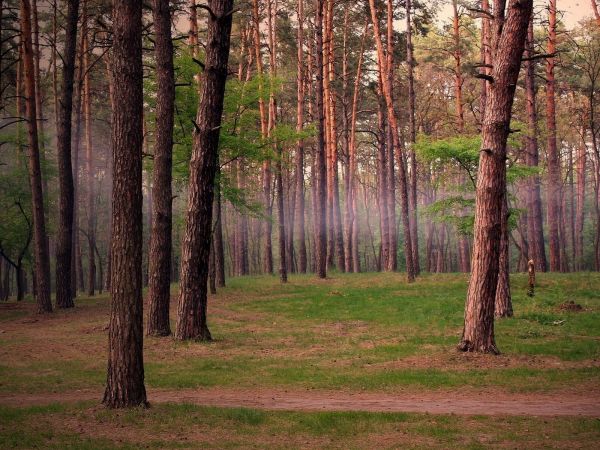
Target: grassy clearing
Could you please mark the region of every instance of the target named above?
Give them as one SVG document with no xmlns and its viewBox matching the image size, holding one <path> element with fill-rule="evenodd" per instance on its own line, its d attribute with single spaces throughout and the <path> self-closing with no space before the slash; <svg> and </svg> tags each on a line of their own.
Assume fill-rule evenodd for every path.
<svg viewBox="0 0 600 450">
<path fill-rule="evenodd" d="M 515 448 L 595 448 L 600 437 L 600 423 L 597 419 L 498 417 L 376 413 L 328 412 L 324 413 L 270 412 L 238 408 L 227 409 L 180 404 L 161 404 L 145 410 L 111 411 L 87 404 L 65 406 L 56 404 L 43 407 L 16 408 L 0 407 L 0 448 L 98 449 L 169 448 L 429 448 L 479 449 L 492 447 Z"/>
<path fill-rule="evenodd" d="M 275 277 L 250 277 L 231 279 L 228 287 L 209 299 L 209 325 L 216 341 L 211 343 L 180 343 L 171 339 L 147 338 L 145 342 L 146 379 L 148 386 L 164 388 L 190 388 L 206 386 L 269 387 L 388 391 L 444 389 L 499 390 L 509 392 L 597 392 L 600 384 L 600 274 L 540 274 L 535 298 L 526 297 L 526 278 L 520 274 L 512 277 L 515 318 L 498 321 L 496 327 L 497 342 L 504 354 L 498 357 L 460 354 L 454 350 L 460 336 L 467 277 L 463 275 L 425 275 L 412 285 L 405 284 L 403 274 L 334 274 L 331 279 L 320 281 L 311 276 L 292 276 L 288 285 L 282 286 Z M 105 377 L 108 299 L 105 295 L 92 298 L 79 298 L 75 310 L 58 312 L 47 318 L 27 314 L 27 309 L 0 309 L 0 393 L 59 391 L 101 387 Z M 558 305 L 571 299 L 585 308 L 582 312 L 562 312 Z"/>
</svg>

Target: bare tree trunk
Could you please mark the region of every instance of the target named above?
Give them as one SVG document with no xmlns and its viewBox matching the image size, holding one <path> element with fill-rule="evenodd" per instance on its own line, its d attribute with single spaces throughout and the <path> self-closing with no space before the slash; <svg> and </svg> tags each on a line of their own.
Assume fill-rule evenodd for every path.
<svg viewBox="0 0 600 450">
<path fill-rule="evenodd" d="M 74 112 L 75 128 L 73 143 L 73 166 L 74 188 L 74 213 L 73 224 L 74 230 L 73 234 L 72 279 L 72 293 L 73 297 L 77 297 L 77 290 L 84 291 L 83 278 L 83 273 L 81 253 L 79 225 L 79 192 L 80 188 L 79 181 L 79 158 L 81 135 L 81 111 L 83 103 L 83 82 L 84 72 L 83 63 L 84 39 L 80 38 L 77 60 L 77 65 L 75 93 L 75 108 Z M 85 0 L 81 8 L 86 11 L 86 0 Z"/>
<path fill-rule="evenodd" d="M 307 270 L 307 254 L 305 236 L 305 196 L 304 173 L 304 140 L 300 139 L 297 143 L 296 156 L 296 216 L 297 230 L 298 252 L 298 271 L 305 274 Z M 298 22 L 297 39 L 297 121 L 296 129 L 298 133 L 302 132 L 304 125 L 304 97 L 305 93 L 304 84 L 304 36 L 303 32 L 304 22 L 304 0 L 297 0 L 297 18 Z"/>
<path fill-rule="evenodd" d="M 96 266 L 94 249 L 96 245 L 95 230 L 95 218 L 94 169 L 92 137 L 91 101 L 90 80 L 90 70 L 89 55 L 94 50 L 90 48 L 89 44 L 87 20 L 87 13 L 83 17 L 86 22 L 83 27 L 82 36 L 84 43 L 83 61 L 84 73 L 84 112 L 85 128 L 86 150 L 86 167 L 87 189 L 87 228 L 88 250 L 88 287 L 87 292 L 88 296 L 94 296 L 95 291 Z"/>
<path fill-rule="evenodd" d="M 168 0 L 153 0 L 153 18 L 155 30 L 155 49 L 157 82 L 156 121 L 152 196 L 154 204 L 153 210 L 149 256 L 149 280 L 148 301 L 149 307 L 146 335 L 166 336 L 171 333 L 169 320 L 172 237 L 172 159 L 175 89 L 173 57 L 173 46 L 171 38 L 171 16 Z"/>
<path fill-rule="evenodd" d="M 223 239 L 223 217 L 222 212 L 221 191 L 218 185 L 217 190 L 215 194 L 216 198 L 215 205 L 215 223 L 214 238 L 216 282 L 217 287 L 222 288 L 226 286 L 225 277 L 225 261 Z M 219 168 L 217 168 L 217 175 L 219 172 Z"/>
<path fill-rule="evenodd" d="M 278 144 L 277 154 L 278 153 L 276 180 L 277 198 L 278 220 L 279 253 L 280 258 L 279 265 L 280 282 L 287 283 L 286 239 L 285 222 L 284 194 L 283 190 L 282 169 L 282 163 L 281 161 L 283 156 L 281 148 Z"/>
<path fill-rule="evenodd" d="M 529 247 L 529 259 L 533 260 L 538 270 L 545 272 L 547 268 L 543 228 L 543 222 L 542 207 L 540 191 L 540 177 L 534 174 L 530 179 L 529 193 L 527 197 L 528 207 L 528 235 L 531 241 Z M 539 156 L 537 136 L 538 135 L 537 122 L 535 76 L 535 61 L 530 59 L 526 63 L 526 71 L 525 76 L 527 120 L 528 128 L 526 162 L 528 166 L 537 167 L 539 162 Z M 534 55 L 534 45 L 533 22 L 528 25 L 528 33 L 526 47 L 526 56 L 530 58 Z"/>
<path fill-rule="evenodd" d="M 413 259 L 415 273 L 417 276 L 420 272 L 418 233 L 418 219 L 417 180 L 418 176 L 417 161 L 414 146 L 416 139 L 416 120 L 415 116 L 416 108 L 415 104 L 416 100 L 416 96 L 414 86 L 414 62 L 412 38 L 412 23 L 411 18 L 412 0 L 406 0 L 406 36 L 407 54 L 406 58 L 407 68 L 408 101 L 409 111 L 409 127 L 410 155 L 409 207 L 410 211 L 409 222 L 411 232 Z"/>
<path fill-rule="evenodd" d="M 107 381 L 103 402 L 108 408 L 134 407 L 147 404 L 144 382 L 143 341 L 142 256 L 142 154 L 143 136 L 142 131 L 143 103 L 142 84 L 143 80 L 142 57 L 142 3 L 134 0 L 113 0 L 113 16 L 112 75 L 114 83 L 113 94 L 114 98 L 112 131 L 113 151 L 113 187 L 111 291 L 112 297 L 109 330 L 109 347 Z"/>
<path fill-rule="evenodd" d="M 598 0 L 591 0 L 591 3 L 595 18 L 598 25 L 599 27 L 600 25 L 600 14 L 598 6 L 599 5 L 595 2 Z"/>
<path fill-rule="evenodd" d="M 502 219 L 503 204 L 506 194 L 506 148 L 513 100 L 532 8 L 532 0 L 510 0 L 506 20 L 504 16 L 505 4 L 503 0 L 498 0 L 495 5 L 494 30 L 492 38 L 492 59 L 495 65 L 490 74 L 493 80 L 489 85 L 482 130 L 482 143 L 477 181 L 472 270 L 465 307 L 465 316 L 463 333 L 459 346 L 459 350 L 489 353 L 498 353 L 494 336 L 494 313 L 498 276 L 503 217 Z"/>
<path fill-rule="evenodd" d="M 77 31 L 79 0 L 67 0 L 65 47 L 62 58 L 63 62 L 61 94 L 61 99 L 57 106 L 58 113 L 57 120 L 57 150 L 59 189 L 59 221 L 56 248 L 56 303 L 58 308 L 69 308 L 74 306 L 73 300 L 72 281 L 74 267 L 72 263 L 72 256 L 74 252 L 73 242 L 74 210 L 74 194 L 73 171 L 71 156 L 71 140 L 72 122 L 73 90 L 75 67 Z"/>
<path fill-rule="evenodd" d="M 371 16 L 377 48 L 378 59 L 383 93 L 387 107 L 388 119 L 388 125 L 392 128 L 392 133 L 394 152 L 397 156 L 399 169 L 399 184 L 401 204 L 401 214 L 404 231 L 404 246 L 406 265 L 407 278 L 409 282 L 413 282 L 415 278 L 413 259 L 412 244 L 409 221 L 409 211 L 407 181 L 406 172 L 402 155 L 401 145 L 398 128 L 397 118 L 394 107 L 391 88 L 388 76 L 390 69 L 383 48 L 375 4 L 375 0 L 369 0 Z"/>
<path fill-rule="evenodd" d="M 501 236 L 499 252 L 499 267 L 497 287 L 495 297 L 495 317 L 503 318 L 513 316 L 512 300 L 511 296 L 509 276 L 509 234 L 508 223 L 509 211 L 507 193 L 505 193 L 502 208 Z"/>
<path fill-rule="evenodd" d="M 549 233 L 550 271 L 561 271 L 561 258 L 560 235 L 561 170 L 556 138 L 555 88 L 554 68 L 555 64 L 554 57 L 548 57 L 546 61 L 546 100 L 547 156 L 548 172 L 547 195 L 548 207 L 547 212 Z M 547 53 L 552 54 L 556 51 L 556 0 L 549 0 L 549 21 Z"/>
<path fill-rule="evenodd" d="M 316 8 L 315 25 L 316 45 L 315 57 L 316 87 L 315 91 L 316 105 L 315 112 L 318 123 L 317 136 L 317 146 L 315 150 L 315 167 L 316 183 L 314 216 L 315 226 L 315 271 L 319 278 L 326 278 L 327 254 L 326 211 L 326 170 L 325 137 L 324 97 L 323 86 L 323 22 L 324 0 L 316 0 L 315 6 Z"/>
<path fill-rule="evenodd" d="M 584 227 L 585 199 L 586 167 L 587 158 L 586 151 L 587 150 L 585 140 L 586 130 L 583 126 L 582 135 L 582 141 L 578 147 L 575 163 L 576 179 L 577 186 L 576 191 L 575 225 L 574 229 L 575 239 L 575 252 L 574 269 L 580 271 L 584 269 L 584 240 L 583 231 Z"/>
<path fill-rule="evenodd" d="M 359 227 L 357 215 L 357 190 L 356 125 L 358 110 L 358 104 L 360 93 L 360 84 L 362 76 L 362 68 L 364 55 L 365 41 L 368 29 L 369 21 L 367 20 L 364 28 L 357 66 L 357 71 L 354 83 L 350 122 L 350 128 L 348 150 L 349 156 L 348 179 L 346 187 L 346 220 L 347 224 L 346 257 L 346 271 L 356 273 L 360 272 L 360 266 L 359 243 L 358 239 L 359 231 Z"/>
<path fill-rule="evenodd" d="M 206 322 L 207 296 L 208 260 L 211 241 L 212 211 L 215 177 L 218 167 L 218 147 L 228 62 L 232 21 L 233 0 L 209 0 L 208 5 L 212 12 L 208 18 L 208 31 L 206 49 L 205 70 L 199 104 L 190 165 L 190 170 L 187 217 L 185 233 L 182 245 L 181 278 L 176 332 L 175 337 L 180 340 L 188 339 L 211 340 L 211 335 Z"/>
<path fill-rule="evenodd" d="M 29 176 L 32 199 L 34 238 L 35 268 L 37 274 L 36 283 L 38 313 L 52 312 L 52 306 L 50 294 L 49 263 L 48 243 L 46 231 L 44 208 L 44 199 L 42 187 L 42 176 L 40 162 L 40 151 L 38 141 L 37 114 L 36 109 L 35 73 L 34 69 L 31 22 L 31 6 L 29 0 L 21 0 L 21 30 L 23 45 L 23 55 L 26 116 L 28 128 L 29 164 Z"/>
</svg>

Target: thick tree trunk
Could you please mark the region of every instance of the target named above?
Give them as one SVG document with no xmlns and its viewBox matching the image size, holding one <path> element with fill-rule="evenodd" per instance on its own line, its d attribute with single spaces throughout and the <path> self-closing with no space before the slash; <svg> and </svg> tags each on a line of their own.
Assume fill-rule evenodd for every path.
<svg viewBox="0 0 600 450">
<path fill-rule="evenodd" d="M 171 38 L 171 15 L 169 7 L 169 0 L 153 0 L 153 17 L 155 32 L 155 49 L 157 84 L 156 117 L 152 195 L 153 201 L 152 232 L 150 242 L 148 276 L 149 280 L 148 301 L 149 308 L 146 335 L 166 336 L 171 333 L 169 319 L 172 239 L 172 159 L 175 89 L 173 57 L 173 46 Z"/>
<path fill-rule="evenodd" d="M 143 136 L 142 132 L 143 102 L 142 86 L 143 80 L 142 57 L 142 3 L 134 0 L 113 0 L 113 31 L 112 62 L 113 96 L 112 129 L 113 163 L 111 267 L 111 291 L 112 297 L 109 330 L 109 347 L 107 381 L 103 402 L 109 408 L 133 407 L 147 404 L 144 382 L 143 341 L 142 256 L 142 154 Z"/>
<path fill-rule="evenodd" d="M 46 229 L 44 207 L 44 199 L 42 187 L 42 178 L 38 137 L 36 103 L 35 76 L 33 54 L 31 20 L 31 6 L 29 0 L 21 0 L 21 32 L 23 44 L 23 56 L 26 116 L 28 128 L 29 178 L 32 197 L 32 202 L 34 237 L 35 268 L 38 275 L 36 280 L 37 300 L 38 313 L 52 312 L 52 306 L 50 294 L 50 279 L 48 244 Z"/>
<path fill-rule="evenodd" d="M 530 177 L 529 190 L 527 198 L 528 207 L 527 224 L 530 243 L 529 248 L 529 259 L 533 261 L 539 271 L 545 272 L 547 267 L 544 238 L 542 206 L 540 190 L 540 178 L 537 174 Z M 526 144 L 526 162 L 528 166 L 537 167 L 539 162 L 537 118 L 535 78 L 535 60 L 527 60 L 526 65 L 525 80 L 528 133 Z M 533 57 L 534 51 L 533 20 L 528 26 L 528 31 L 526 47 L 526 57 Z"/>
<path fill-rule="evenodd" d="M 228 62 L 232 21 L 233 0 L 209 0 L 208 5 L 213 14 L 209 14 L 205 64 L 205 68 L 194 135 L 190 171 L 186 228 L 182 246 L 181 276 L 176 333 L 175 337 L 180 340 L 189 339 L 210 340 L 211 336 L 206 322 L 208 262 L 212 228 L 212 205 L 214 193 L 215 176 L 218 168 L 218 148 L 226 78 L 228 69 Z"/>
<path fill-rule="evenodd" d="M 74 252 L 73 242 L 74 210 L 74 193 L 73 170 L 71 156 L 71 141 L 73 97 L 73 87 L 74 81 L 79 0 L 67 0 L 65 47 L 62 58 L 63 64 L 60 100 L 57 107 L 59 115 L 57 119 L 57 152 L 59 187 L 59 220 L 56 247 L 56 305 L 60 308 L 69 308 L 74 306 L 73 300 L 72 281 L 74 267 L 72 263 L 72 256 Z"/>
<path fill-rule="evenodd" d="M 555 85 L 554 69 L 555 65 L 554 57 L 548 57 L 546 61 L 546 108 L 547 148 L 548 179 L 547 186 L 547 200 L 548 204 L 547 213 L 549 233 L 550 271 L 561 271 L 560 225 L 561 215 L 561 173 L 560 162 L 556 139 Z M 549 21 L 547 53 L 552 54 L 556 51 L 556 0 L 549 0 Z"/>
<path fill-rule="evenodd" d="M 494 337 L 494 313 L 499 267 L 503 204 L 506 194 L 506 147 L 516 84 L 532 9 L 532 0 L 510 0 L 506 20 L 504 20 L 504 2 L 500 0 L 496 3 L 492 44 L 492 58 L 494 65 L 491 75 L 494 81 L 490 83 L 482 128 L 482 143 L 477 181 L 472 270 L 465 307 L 464 327 L 459 349 L 463 351 L 472 351 L 488 353 L 498 353 Z"/>
</svg>

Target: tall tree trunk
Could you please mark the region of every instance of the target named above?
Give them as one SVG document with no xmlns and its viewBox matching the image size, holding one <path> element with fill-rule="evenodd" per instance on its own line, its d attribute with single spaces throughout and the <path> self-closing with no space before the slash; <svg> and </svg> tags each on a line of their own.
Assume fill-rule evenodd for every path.
<svg viewBox="0 0 600 450">
<path fill-rule="evenodd" d="M 528 209 L 528 236 L 530 240 L 529 251 L 529 259 L 533 260 L 537 270 L 545 272 L 547 267 L 544 238 L 542 206 L 540 190 L 540 178 L 537 174 L 530 177 L 529 193 L 527 197 Z M 526 162 L 528 166 L 537 167 L 539 162 L 537 117 L 535 75 L 535 62 L 532 58 L 526 62 L 525 80 L 528 133 L 526 140 Z M 534 54 L 534 43 L 533 20 L 528 26 L 528 31 L 526 47 L 526 57 L 531 58 Z"/>
<path fill-rule="evenodd" d="M 370 10 L 377 49 L 379 71 L 381 75 L 382 88 L 387 108 L 388 118 L 388 124 L 392 130 L 392 136 L 394 152 L 397 156 L 399 169 L 399 178 L 398 182 L 400 191 L 402 224 L 404 229 L 404 247 L 406 266 L 407 278 L 409 282 L 413 282 L 415 278 L 413 259 L 412 244 L 409 221 L 409 214 L 408 193 L 406 172 L 403 158 L 398 156 L 402 154 L 397 118 L 394 107 L 391 88 L 387 74 L 388 74 L 390 69 L 387 62 L 382 44 L 378 18 L 374 0 L 369 0 Z"/>
<path fill-rule="evenodd" d="M 208 5 L 212 13 L 208 17 L 208 30 L 206 48 L 205 68 L 194 135 L 190 171 L 187 218 L 182 248 L 181 275 L 177 322 L 175 337 L 180 340 L 189 339 L 210 340 L 211 336 L 206 322 L 207 298 L 208 259 L 211 241 L 212 223 L 212 208 L 215 179 L 218 167 L 218 147 L 229 54 L 233 0 L 209 0 Z"/>
<path fill-rule="evenodd" d="M 489 85 L 482 130 L 482 142 L 477 180 L 474 234 L 474 245 L 472 259 L 472 269 L 465 307 L 464 329 L 459 346 L 459 350 L 489 353 L 498 353 L 494 336 L 494 313 L 499 267 L 503 204 L 506 194 L 506 146 L 509 130 L 513 100 L 532 8 L 532 0 L 510 0 L 506 20 L 504 16 L 505 4 L 503 0 L 498 0 L 495 5 L 494 30 L 492 38 L 492 60 L 494 64 L 491 74 L 493 81 Z"/>
<path fill-rule="evenodd" d="M 75 108 L 74 112 L 75 128 L 73 143 L 73 166 L 74 188 L 74 212 L 73 225 L 74 229 L 73 236 L 72 276 L 72 291 L 73 297 L 76 297 L 78 289 L 84 291 L 83 278 L 83 271 L 81 254 L 79 222 L 79 192 L 80 188 L 79 179 L 79 159 L 81 135 L 81 113 L 83 102 L 83 82 L 84 72 L 83 63 L 84 39 L 80 38 L 77 61 L 77 71 L 75 91 Z M 85 12 L 87 0 L 84 0 L 82 8 Z"/>
<path fill-rule="evenodd" d="M 59 189 L 59 220 L 56 247 L 56 303 L 58 308 L 69 308 L 74 306 L 73 300 L 72 281 L 74 267 L 72 263 L 73 248 L 74 204 L 74 193 L 73 170 L 71 156 L 71 145 L 73 90 L 75 66 L 79 0 L 67 0 L 67 10 L 65 32 L 65 46 L 62 59 L 63 65 L 60 100 L 57 107 L 59 114 L 57 118 L 57 150 Z"/>
<path fill-rule="evenodd" d="M 152 197 L 154 201 L 149 256 L 149 281 L 148 300 L 149 308 L 146 335 L 166 336 L 171 333 L 169 320 L 172 238 L 172 162 L 175 86 L 173 58 L 173 46 L 171 38 L 171 15 L 169 7 L 169 0 L 153 0 L 153 18 L 155 30 L 155 49 L 157 82 L 156 119 Z"/>
<path fill-rule="evenodd" d="M 44 209 L 44 199 L 42 187 L 42 178 L 38 137 L 36 102 L 35 77 L 32 40 L 31 17 L 31 6 L 29 0 L 21 0 L 21 32 L 23 44 L 23 56 L 26 116 L 28 128 L 29 178 L 32 197 L 33 224 L 34 230 L 34 244 L 36 279 L 37 301 L 38 313 L 52 312 L 52 306 L 50 294 L 50 279 L 49 258 Z"/>
<path fill-rule="evenodd" d="M 327 193 L 326 182 L 325 127 L 324 99 L 323 84 L 323 24 L 324 0 L 315 0 L 316 13 L 315 20 L 315 36 L 316 40 L 315 61 L 316 82 L 315 95 L 316 105 L 315 112 L 318 124 L 317 133 L 317 145 L 315 151 L 315 169 L 316 181 L 314 217 L 315 227 L 315 272 L 319 278 L 326 278 L 327 256 L 326 207 L 326 197 Z"/>
<path fill-rule="evenodd" d="M 387 196 L 387 209 L 388 219 L 389 251 L 387 263 L 387 271 L 393 271 L 397 270 L 397 237 L 396 214 L 396 199 L 394 161 L 394 150 L 392 133 L 389 126 L 386 131 L 387 144 L 385 148 L 387 153 L 386 156 L 387 163 L 386 167 L 387 171 L 386 178 L 387 187 L 388 191 Z M 387 1 L 387 30 L 386 45 L 387 49 L 386 54 L 388 71 L 387 75 L 393 102 L 395 97 L 394 92 L 394 61 L 393 57 L 394 33 L 394 20 L 393 1 Z M 404 155 L 398 161 L 402 160 L 404 166 Z"/>
<path fill-rule="evenodd" d="M 296 171 L 296 213 L 298 252 L 298 271 L 305 274 L 307 270 L 307 255 L 305 235 L 305 196 L 304 173 L 304 139 L 299 139 L 297 143 L 295 171 Z M 298 133 L 302 132 L 304 125 L 304 52 L 303 48 L 304 42 L 304 0 L 297 0 L 297 18 L 298 22 L 297 39 L 297 120 L 296 129 Z"/>
<path fill-rule="evenodd" d="M 406 0 L 406 43 L 407 47 L 406 52 L 409 120 L 410 163 L 409 200 L 409 207 L 410 211 L 409 222 L 411 232 L 413 259 L 415 273 L 417 276 L 420 272 L 418 234 L 418 212 L 417 181 L 418 177 L 417 160 L 414 145 L 416 141 L 416 96 L 414 86 L 414 67 L 415 63 L 413 54 L 411 13 L 412 7 L 412 0 Z"/>
<path fill-rule="evenodd" d="M 586 153 L 587 149 L 585 140 L 586 132 L 585 126 L 583 127 L 582 134 L 582 141 L 578 147 L 575 161 L 576 181 L 577 184 L 576 189 L 575 228 L 574 232 L 575 236 L 575 252 L 574 269 L 580 271 L 584 269 L 584 237 L 583 233 L 584 227 L 585 202 L 586 170 L 587 157 Z"/>
<path fill-rule="evenodd" d="M 277 171 L 276 176 L 277 203 L 278 215 L 278 227 L 279 249 L 279 267 L 280 281 L 283 283 L 287 283 L 287 275 L 286 246 L 285 216 L 284 199 L 284 194 L 282 174 L 282 161 L 283 155 L 281 147 L 277 145 L 278 149 L 277 150 L 278 158 L 276 166 Z"/>
<path fill-rule="evenodd" d="M 350 128 L 348 150 L 349 156 L 348 179 L 346 187 L 347 191 L 346 196 L 347 237 L 346 246 L 346 271 L 356 273 L 360 272 L 359 241 L 358 243 L 359 228 L 357 214 L 357 191 L 356 126 L 358 110 L 358 104 L 360 93 L 360 84 L 362 76 L 362 69 L 365 45 L 369 22 L 367 19 L 365 23 L 357 65 L 357 71 L 354 83 L 350 121 Z"/>
<path fill-rule="evenodd" d="M 88 275 L 87 279 L 88 287 L 87 292 L 88 296 L 93 296 L 95 292 L 96 266 L 94 249 L 96 245 L 95 230 L 95 206 L 94 167 L 92 137 L 91 91 L 90 88 L 90 72 L 91 66 L 89 60 L 89 56 L 93 50 L 89 45 L 87 18 L 87 13 L 84 17 L 85 22 L 83 27 L 82 36 L 84 43 L 83 61 L 84 73 L 84 86 L 83 90 L 84 102 L 85 137 L 86 143 L 86 167 L 87 189 L 87 228 L 88 250 Z"/>
<path fill-rule="evenodd" d="M 113 34 L 112 57 L 113 98 L 112 129 L 113 163 L 111 270 L 111 291 L 112 297 L 109 330 L 109 347 L 107 381 L 103 402 L 109 408 L 133 407 L 147 404 L 144 384 L 143 339 L 142 258 L 143 237 L 142 232 L 142 147 L 143 143 L 142 122 L 143 118 L 142 19 L 142 3 L 134 0 L 113 0 Z"/>
<path fill-rule="evenodd" d="M 561 271 L 560 227 L 561 193 L 561 171 L 556 139 L 555 87 L 555 79 L 554 72 L 555 62 L 554 57 L 548 57 L 546 61 L 546 111 L 548 179 L 547 186 L 547 200 L 548 204 L 547 213 L 549 233 L 550 265 L 550 271 Z M 556 0 L 549 0 L 549 20 L 547 53 L 554 54 L 556 50 Z"/>
<path fill-rule="evenodd" d="M 390 144 L 389 139 L 390 130 L 385 118 L 386 105 L 382 94 L 381 81 L 381 75 L 379 78 L 379 86 L 377 94 L 378 100 L 378 108 L 377 112 L 378 124 L 377 155 L 377 195 L 379 214 L 379 225 L 381 241 L 380 258 L 380 265 L 383 271 L 389 271 L 390 247 L 390 238 L 389 215 L 388 209 L 389 205 L 387 198 L 389 194 L 389 190 L 387 185 L 388 179 L 388 170 L 387 166 L 389 162 L 387 148 Z"/>
</svg>

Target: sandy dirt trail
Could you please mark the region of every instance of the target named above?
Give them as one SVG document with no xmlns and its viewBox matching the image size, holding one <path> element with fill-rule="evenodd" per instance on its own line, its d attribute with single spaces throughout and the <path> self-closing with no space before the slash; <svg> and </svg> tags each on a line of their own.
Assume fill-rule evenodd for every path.
<svg viewBox="0 0 600 450">
<path fill-rule="evenodd" d="M 207 388 L 203 389 L 163 390 L 148 389 L 148 398 L 151 403 L 189 403 L 199 405 L 222 407 L 241 407 L 272 410 L 307 411 L 342 411 L 397 412 L 470 415 L 560 416 L 577 416 L 600 417 L 600 396 L 595 392 L 587 396 L 575 395 L 557 395 L 478 393 L 472 395 L 451 392 L 399 393 L 351 393 L 340 391 L 289 390 L 239 389 Z M 12 406 L 27 406 L 58 403 L 98 400 L 102 399 L 102 392 L 87 390 L 64 393 L 23 394 L 0 394 L 0 404 Z"/>
</svg>

